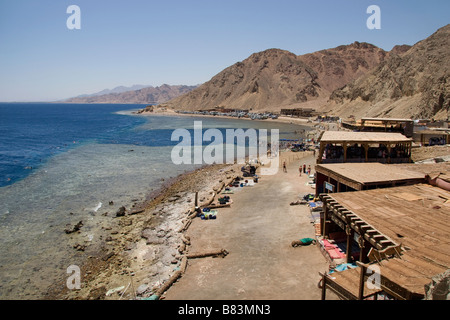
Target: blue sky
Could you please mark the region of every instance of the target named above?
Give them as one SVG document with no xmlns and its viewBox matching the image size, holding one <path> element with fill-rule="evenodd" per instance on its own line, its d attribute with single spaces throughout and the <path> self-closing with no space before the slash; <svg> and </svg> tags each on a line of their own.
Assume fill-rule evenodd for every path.
<svg viewBox="0 0 450 320">
<path fill-rule="evenodd" d="M 65 98 L 123 85 L 143 84 L 157 86 L 164 83 L 193 85 L 203 83 L 228 66 L 245 59 L 253 53 L 271 48 L 285 49 L 299 55 L 358 41 L 368 42 L 387 50 L 398 44 L 413 44 L 429 36 L 439 28 L 449 23 L 450 0 L 413 1 L 401 0 L 328 0 L 316 1 L 294 0 L 166 0 L 162 1 L 142 0 L 0 0 L 0 101 L 47 101 Z M 66 25 L 68 5 L 79 5 L 81 12 L 81 30 L 69 30 Z M 365 24 L 370 15 L 365 12 L 370 5 L 378 5 L 381 10 L 381 30 L 369 30 Z"/>
</svg>

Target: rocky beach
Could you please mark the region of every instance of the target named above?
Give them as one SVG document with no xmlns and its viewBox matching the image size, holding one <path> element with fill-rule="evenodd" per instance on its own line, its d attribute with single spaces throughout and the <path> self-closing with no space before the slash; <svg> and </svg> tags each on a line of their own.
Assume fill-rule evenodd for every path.
<svg viewBox="0 0 450 320">
<path fill-rule="evenodd" d="M 148 194 L 142 202 L 137 201 L 129 208 L 121 206 L 117 211 L 102 213 L 103 219 L 98 222 L 96 228 L 100 234 L 98 243 L 87 242 L 82 223 L 68 226 L 67 236 L 75 249 L 85 256 L 85 262 L 81 267 L 81 287 L 77 290 L 68 289 L 67 282 L 63 281 L 52 286 L 46 295 L 47 299 L 146 299 L 158 297 L 162 294 L 164 289 L 180 276 L 180 270 L 186 267 L 186 259 L 191 240 L 185 234 L 193 219 L 199 219 L 195 211 L 196 192 L 199 208 L 217 203 L 218 194 L 237 177 L 243 179 L 242 164 L 217 164 L 206 166 L 165 180 L 163 187 Z M 305 153 L 280 152 L 280 163 L 285 160 L 289 162 Z M 313 137 L 317 137 L 325 126 L 315 124 L 310 131 Z M 112 208 L 118 206 L 111 201 Z M 280 119 L 280 123 L 289 119 Z"/>
<path fill-rule="evenodd" d="M 81 288 L 77 290 L 68 290 L 66 282 L 55 284 L 48 293 L 47 299 L 132 299 L 149 297 L 156 293 L 172 276 L 181 267 L 183 255 L 190 241 L 183 236 L 195 214 L 195 198 L 198 191 L 198 205 L 201 207 L 212 203 L 220 190 L 238 176 L 242 174 L 240 164 L 232 165 L 215 165 L 207 166 L 166 181 L 165 186 L 158 191 L 148 196 L 146 201 L 142 203 L 137 203 L 131 208 L 123 208 L 114 213 L 104 213 L 110 219 L 105 219 L 98 227 L 101 231 L 101 245 L 96 244 L 97 252 L 86 257 L 86 263 L 81 268 Z M 82 226 L 67 235 L 74 244 L 74 250 L 87 251 Z"/>
</svg>

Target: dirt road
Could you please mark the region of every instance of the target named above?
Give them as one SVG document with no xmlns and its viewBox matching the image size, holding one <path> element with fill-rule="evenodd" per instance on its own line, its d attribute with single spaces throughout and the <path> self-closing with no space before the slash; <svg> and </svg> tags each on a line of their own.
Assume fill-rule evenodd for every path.
<svg viewBox="0 0 450 320">
<path fill-rule="evenodd" d="M 281 167 L 276 175 L 263 177 L 253 187 L 244 187 L 230 196 L 233 202 L 230 208 L 220 208 L 216 220 L 202 220 L 198 218 L 194 220 L 187 233 L 192 243 L 189 249 L 189 253 L 209 251 L 213 249 L 225 249 L 230 253 L 224 258 L 208 258 L 189 259 L 186 273 L 165 293 L 165 299 L 188 300 L 230 300 L 239 299 L 254 300 L 258 299 L 277 300 L 320 299 L 321 292 L 317 285 L 320 279 L 318 272 L 328 270 L 328 264 L 316 245 L 293 248 L 290 242 L 306 237 L 314 238 L 314 229 L 311 223 L 309 209 L 303 205 L 290 206 L 290 202 L 297 200 L 300 194 L 314 191 L 311 187 L 305 185 L 310 179 L 304 174 L 299 178 L 298 166 L 304 163 L 313 167 L 313 157 L 309 156 L 303 159 L 288 161 L 286 174 Z M 334 299 L 331 293 L 326 299 Z"/>
</svg>

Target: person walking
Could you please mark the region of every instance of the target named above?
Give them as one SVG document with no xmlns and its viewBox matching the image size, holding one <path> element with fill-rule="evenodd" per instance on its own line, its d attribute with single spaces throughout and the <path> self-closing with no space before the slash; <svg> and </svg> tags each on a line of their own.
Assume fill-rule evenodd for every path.
<svg viewBox="0 0 450 320">
<path fill-rule="evenodd" d="M 283 161 L 283 172 L 287 173 L 286 162 L 287 161 Z"/>
<path fill-rule="evenodd" d="M 302 165 L 300 165 L 299 168 L 299 175 L 301 178 L 302 174 Z"/>
</svg>

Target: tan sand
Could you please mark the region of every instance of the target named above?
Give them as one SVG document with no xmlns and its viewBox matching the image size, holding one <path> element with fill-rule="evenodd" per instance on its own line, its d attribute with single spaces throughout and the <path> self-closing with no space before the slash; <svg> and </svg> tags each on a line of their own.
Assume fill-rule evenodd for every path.
<svg viewBox="0 0 450 320">
<path fill-rule="evenodd" d="M 188 300 L 229 300 L 242 299 L 246 300 L 269 299 L 291 300 L 304 299 L 320 299 L 321 291 L 317 285 L 320 279 L 318 272 L 328 271 L 328 263 L 316 245 L 295 248 L 291 247 L 291 242 L 306 237 L 315 238 L 314 228 L 311 223 L 309 208 L 303 205 L 290 206 L 291 202 L 298 199 L 300 194 L 314 192 L 310 186 L 305 185 L 310 179 L 304 174 L 299 178 L 298 166 L 304 163 L 313 167 L 313 158 L 309 152 L 307 157 L 297 160 L 303 153 L 294 154 L 288 152 L 282 154 L 287 160 L 287 174 L 281 169 L 276 175 L 262 177 L 260 181 L 251 187 L 245 187 L 230 196 L 233 201 L 230 208 L 219 208 L 216 220 L 195 219 L 186 233 L 192 242 L 188 252 L 206 252 L 225 248 L 229 253 L 226 257 L 189 259 L 186 271 L 182 276 L 165 294 L 165 299 Z M 329 299 L 336 299 L 330 293 Z"/>
</svg>

